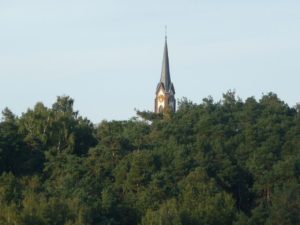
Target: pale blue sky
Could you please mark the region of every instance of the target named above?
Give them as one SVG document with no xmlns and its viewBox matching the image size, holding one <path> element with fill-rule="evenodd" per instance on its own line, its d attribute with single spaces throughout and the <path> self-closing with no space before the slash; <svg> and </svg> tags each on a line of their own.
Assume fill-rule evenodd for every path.
<svg viewBox="0 0 300 225">
<path fill-rule="evenodd" d="M 0 0 L 0 110 L 7 106 L 15 113 L 19 115 L 39 101 L 50 107 L 58 95 L 69 95 L 75 99 L 75 109 L 94 122 L 99 122 L 104 119 L 127 119 L 135 115 L 134 108 L 142 110 L 153 110 L 155 89 L 160 77 L 164 39 L 164 25 L 168 24 L 168 38 L 171 73 L 171 77 L 175 86 L 177 98 L 185 97 L 198 103 L 210 94 L 215 100 L 219 100 L 224 92 L 230 89 L 235 89 L 238 95 L 243 99 L 250 96 L 260 98 L 262 94 L 272 91 L 292 106 L 300 101 L 300 0 L 251 0 L 246 1 L 236 0 L 153 0 L 149 1 L 135 0 L 27 0 Z"/>
</svg>

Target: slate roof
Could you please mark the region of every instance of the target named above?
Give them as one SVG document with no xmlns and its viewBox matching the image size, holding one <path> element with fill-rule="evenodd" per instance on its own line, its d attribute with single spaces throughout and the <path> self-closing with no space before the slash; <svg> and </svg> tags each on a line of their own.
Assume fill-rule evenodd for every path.
<svg viewBox="0 0 300 225">
<path fill-rule="evenodd" d="M 170 92 L 172 89 L 175 94 L 175 90 L 172 81 L 171 83 L 170 70 L 169 64 L 168 49 L 167 42 L 167 38 L 166 36 L 165 41 L 164 50 L 162 66 L 161 77 L 160 81 L 157 87 L 157 91 L 161 86 L 162 84 L 165 91 L 166 92 Z"/>
</svg>

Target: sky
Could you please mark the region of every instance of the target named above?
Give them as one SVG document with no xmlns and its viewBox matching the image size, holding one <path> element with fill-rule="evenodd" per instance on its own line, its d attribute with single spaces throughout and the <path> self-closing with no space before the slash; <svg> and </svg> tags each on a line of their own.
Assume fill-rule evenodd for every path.
<svg viewBox="0 0 300 225">
<path fill-rule="evenodd" d="M 0 0 L 0 111 L 7 107 L 19 116 L 38 102 L 42 102 L 49 107 L 56 101 L 57 96 L 66 95 L 75 100 L 74 108 L 83 116 L 96 123 L 106 120 L 125 120 L 136 116 L 135 110 L 153 110 L 156 85 L 160 78 L 166 24 L 168 28 L 168 41 L 171 77 L 175 87 L 177 99 L 186 98 L 196 103 L 200 103 L 204 97 L 211 96 L 218 102 L 224 93 L 233 89 L 243 100 L 254 95 L 258 100 L 263 94 L 274 92 L 292 107 L 300 101 L 300 0 L 290 0 L 159 0 L 44 0 Z"/>
</svg>

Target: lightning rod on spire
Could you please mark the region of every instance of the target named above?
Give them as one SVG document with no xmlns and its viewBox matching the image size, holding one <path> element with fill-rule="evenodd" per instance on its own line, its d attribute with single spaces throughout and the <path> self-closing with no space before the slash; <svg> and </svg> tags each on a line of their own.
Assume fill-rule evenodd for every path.
<svg viewBox="0 0 300 225">
<path fill-rule="evenodd" d="M 167 40 L 167 25 L 165 25 L 165 40 Z"/>
</svg>

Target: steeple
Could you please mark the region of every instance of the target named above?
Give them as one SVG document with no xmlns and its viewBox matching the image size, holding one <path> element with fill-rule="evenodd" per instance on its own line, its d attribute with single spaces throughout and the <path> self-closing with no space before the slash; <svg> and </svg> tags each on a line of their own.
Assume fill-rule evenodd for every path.
<svg viewBox="0 0 300 225">
<path fill-rule="evenodd" d="M 166 34 L 165 39 L 163 58 L 162 67 L 160 80 L 157 86 L 156 90 L 155 107 L 155 111 L 156 113 L 160 113 L 164 112 L 166 108 L 167 108 L 171 109 L 171 111 L 175 112 L 176 108 L 175 91 L 173 83 L 171 81 L 169 62 L 168 49 L 167 40 L 167 36 Z"/>
<path fill-rule="evenodd" d="M 163 84 L 166 91 L 169 92 L 171 87 L 170 69 L 169 66 L 168 48 L 167 43 L 167 36 L 165 36 L 165 43 L 164 48 L 163 61 L 162 66 L 161 77 L 160 82 Z"/>
<path fill-rule="evenodd" d="M 169 63 L 168 48 L 167 39 L 167 35 L 165 35 L 165 40 L 163 58 L 162 65 L 161 76 L 160 81 L 157 86 L 157 91 L 156 89 L 157 93 L 162 85 L 163 87 L 165 92 L 170 93 L 168 92 L 173 92 L 173 94 L 175 94 L 175 90 L 172 81 L 171 83 L 170 68 Z"/>
</svg>

